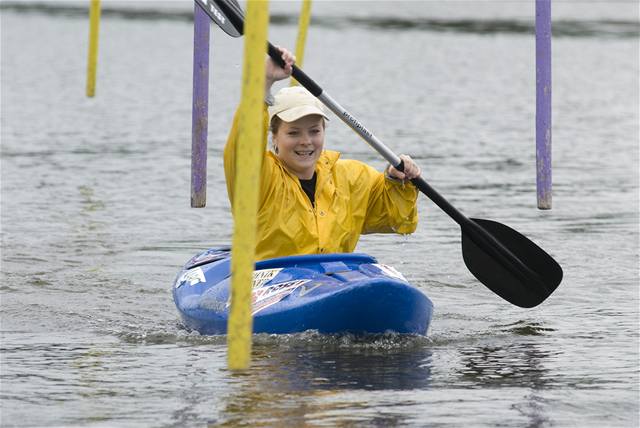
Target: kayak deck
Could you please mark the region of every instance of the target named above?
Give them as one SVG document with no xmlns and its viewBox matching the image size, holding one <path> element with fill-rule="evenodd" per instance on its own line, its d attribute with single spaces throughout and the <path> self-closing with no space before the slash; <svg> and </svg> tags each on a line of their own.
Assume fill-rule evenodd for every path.
<svg viewBox="0 0 640 428">
<path fill-rule="evenodd" d="M 254 333 L 285 334 L 313 330 L 323 333 L 380 333 L 389 332 L 426 335 L 434 307 L 428 297 L 410 283 L 395 269 L 378 263 L 376 259 L 365 254 L 345 254 L 308 255 L 277 258 L 257 262 L 253 276 L 252 305 Z M 174 301 L 187 328 L 206 334 L 225 334 L 230 308 L 230 248 L 212 248 L 192 258 L 177 276 L 173 289 Z"/>
</svg>

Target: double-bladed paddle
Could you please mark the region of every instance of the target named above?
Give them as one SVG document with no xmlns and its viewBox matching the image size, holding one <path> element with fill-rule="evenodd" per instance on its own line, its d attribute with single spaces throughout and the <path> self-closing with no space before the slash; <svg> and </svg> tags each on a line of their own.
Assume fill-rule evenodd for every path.
<svg viewBox="0 0 640 428">
<path fill-rule="evenodd" d="M 491 220 L 468 218 L 454 207 L 421 177 L 410 180 L 414 185 L 460 225 L 462 233 L 462 251 L 465 264 L 476 278 L 495 293 L 512 304 L 525 308 L 537 306 L 545 300 L 559 285 L 563 275 L 562 268 L 550 255 L 526 237 L 508 226 Z M 340 105 L 298 67 L 294 65 L 292 75 L 298 82 L 322 102 L 398 170 L 403 170 L 403 162 L 363 125 Z M 234 38 L 243 35 L 244 19 L 242 9 L 235 0 L 195 0 L 217 25 Z M 285 66 L 280 53 L 273 44 L 268 43 L 268 54 L 278 65 Z"/>
</svg>

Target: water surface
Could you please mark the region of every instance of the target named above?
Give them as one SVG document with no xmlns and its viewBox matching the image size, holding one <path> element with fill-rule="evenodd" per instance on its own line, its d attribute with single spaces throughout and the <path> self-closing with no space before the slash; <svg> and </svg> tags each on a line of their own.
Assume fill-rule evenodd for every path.
<svg viewBox="0 0 640 428">
<path fill-rule="evenodd" d="M 312 332 L 289 336 L 255 336 L 252 367 L 245 375 L 227 372 L 225 338 L 200 336 L 182 328 L 171 298 L 171 284 L 181 265 L 202 248 L 230 243 L 232 226 L 221 161 L 222 148 L 239 95 L 242 42 L 215 31 L 212 38 L 208 201 L 206 209 L 189 209 L 192 37 L 189 7 L 160 3 L 159 12 L 106 12 L 102 20 L 97 98 L 84 98 L 87 32 L 86 8 L 46 13 L 32 8 L 2 8 L 2 138 L 1 421 L 2 426 L 257 426 L 639 426 L 638 317 L 639 208 L 638 189 L 638 39 L 637 3 L 558 3 L 554 17 L 561 21 L 553 47 L 554 210 L 536 210 L 535 169 L 535 43 L 531 33 L 533 10 L 510 3 L 403 3 L 316 3 L 313 7 L 319 22 L 310 30 L 304 69 L 394 150 L 418 158 L 427 180 L 467 215 L 505 222 L 535 240 L 562 264 L 566 277 L 558 290 L 541 306 L 527 311 L 507 304 L 476 281 L 461 262 L 459 228 L 428 199 L 419 198 L 420 225 L 413 236 L 365 236 L 357 249 L 396 267 L 435 302 L 435 315 L 427 338 L 324 336 Z M 380 158 L 336 119 L 328 127 L 327 146 L 383 169 Z M 276 44 L 295 45 L 297 4 L 275 2 L 270 38 Z"/>
</svg>

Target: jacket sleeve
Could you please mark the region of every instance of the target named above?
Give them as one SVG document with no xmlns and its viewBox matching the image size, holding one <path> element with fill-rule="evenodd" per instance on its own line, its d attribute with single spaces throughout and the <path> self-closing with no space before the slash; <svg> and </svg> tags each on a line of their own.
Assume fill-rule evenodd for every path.
<svg viewBox="0 0 640 428">
<path fill-rule="evenodd" d="M 237 158 L 236 153 L 239 134 L 240 120 L 240 106 L 236 111 L 228 138 L 224 150 L 224 167 L 228 196 L 233 207 L 233 198 L 234 182 L 236 171 L 237 163 L 243 161 Z M 265 164 L 267 161 L 268 156 L 265 156 L 267 142 L 268 122 L 268 114 L 266 105 L 264 105 L 263 114 L 263 142 L 262 147 L 264 147 L 260 181 L 261 185 L 260 200 L 261 205 L 265 188 L 268 182 L 268 174 L 269 168 Z"/>
<path fill-rule="evenodd" d="M 415 231 L 418 223 L 417 204 L 417 190 L 414 185 L 409 182 L 405 183 L 388 178 L 383 174 L 366 165 L 362 165 L 367 169 L 366 175 L 369 181 L 369 194 L 367 204 L 367 209 L 362 230 L 363 234 L 374 233 L 390 233 L 409 234 Z"/>
</svg>

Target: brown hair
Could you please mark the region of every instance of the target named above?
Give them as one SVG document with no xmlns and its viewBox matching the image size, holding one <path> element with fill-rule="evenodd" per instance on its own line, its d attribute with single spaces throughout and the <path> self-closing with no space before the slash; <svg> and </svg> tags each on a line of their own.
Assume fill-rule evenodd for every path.
<svg viewBox="0 0 640 428">
<path fill-rule="evenodd" d="M 282 122 L 282 118 L 281 120 L 277 115 L 275 116 L 273 116 L 273 117 L 270 124 L 270 128 L 272 135 L 275 135 L 277 132 Z"/>
</svg>

